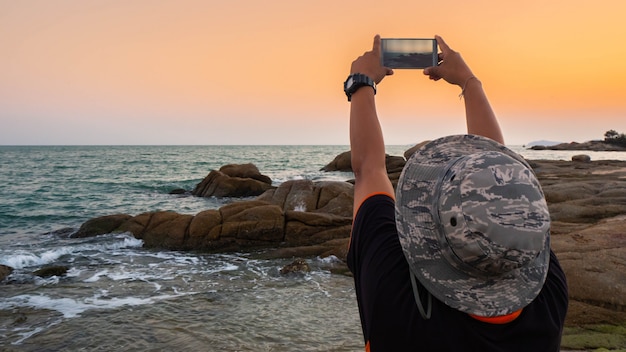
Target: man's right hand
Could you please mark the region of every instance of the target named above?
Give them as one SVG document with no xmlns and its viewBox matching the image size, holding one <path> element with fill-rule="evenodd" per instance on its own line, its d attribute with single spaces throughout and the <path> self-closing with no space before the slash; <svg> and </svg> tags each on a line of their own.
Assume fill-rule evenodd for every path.
<svg viewBox="0 0 626 352">
<path fill-rule="evenodd" d="M 372 50 L 365 53 L 352 62 L 350 73 L 360 73 L 366 75 L 372 79 L 376 84 L 380 83 L 385 76 L 393 74 L 393 70 L 382 66 L 380 58 L 380 50 L 381 44 L 380 35 L 375 35 Z"/>
</svg>

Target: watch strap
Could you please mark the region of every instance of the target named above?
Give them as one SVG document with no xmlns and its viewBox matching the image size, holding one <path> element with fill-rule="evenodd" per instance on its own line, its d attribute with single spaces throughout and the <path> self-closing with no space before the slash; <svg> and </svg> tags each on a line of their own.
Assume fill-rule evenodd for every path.
<svg viewBox="0 0 626 352">
<path fill-rule="evenodd" d="M 376 85 L 374 81 L 368 76 L 360 73 L 356 73 L 349 75 L 344 84 L 344 90 L 349 102 L 353 94 L 359 89 L 365 86 L 369 86 L 373 88 L 375 95 L 376 93 Z"/>
</svg>

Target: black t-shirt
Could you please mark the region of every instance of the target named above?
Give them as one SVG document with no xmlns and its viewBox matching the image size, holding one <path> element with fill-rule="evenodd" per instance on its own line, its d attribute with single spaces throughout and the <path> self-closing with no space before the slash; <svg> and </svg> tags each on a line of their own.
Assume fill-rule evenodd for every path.
<svg viewBox="0 0 626 352">
<path fill-rule="evenodd" d="M 348 257 L 348 266 L 354 275 L 357 298 L 365 342 L 372 351 L 559 351 L 561 335 L 568 304 L 568 297 L 566 279 L 555 255 L 551 251 L 548 275 L 543 288 L 536 299 L 523 309 L 522 313 L 513 321 L 505 324 L 493 324 L 479 321 L 462 312 L 449 307 L 432 296 L 432 315 L 427 321 L 421 317 L 413 294 L 408 265 L 399 242 L 395 221 L 395 208 L 393 199 L 385 195 L 374 195 L 365 200 L 359 209 L 353 223 L 352 236 Z M 425 292 L 425 288 L 418 282 L 419 290 Z"/>
</svg>

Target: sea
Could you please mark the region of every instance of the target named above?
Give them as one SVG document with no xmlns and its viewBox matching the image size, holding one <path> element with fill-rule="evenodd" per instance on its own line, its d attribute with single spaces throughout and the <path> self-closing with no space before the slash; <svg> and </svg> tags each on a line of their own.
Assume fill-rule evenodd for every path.
<svg viewBox="0 0 626 352">
<path fill-rule="evenodd" d="M 259 253 L 200 253 L 144 249 L 142 241 L 126 233 L 108 234 L 91 238 L 71 238 L 70 234 L 91 218 L 120 213 L 135 215 L 146 212 L 167 210 L 192 215 L 207 209 L 215 209 L 239 199 L 209 198 L 169 194 L 174 189 L 191 190 L 212 170 L 228 164 L 253 163 L 278 186 L 285 181 L 298 179 L 346 181 L 354 177 L 351 172 L 323 172 L 319 170 L 350 147 L 340 146 L 0 146 L 0 263 L 14 268 L 13 273 L 0 283 L 0 351 L 363 351 L 363 340 L 352 277 L 331 273 L 339 258 L 304 258 L 312 269 L 308 273 L 281 275 L 279 270 L 294 259 L 260 259 Z M 581 152 L 528 150 L 521 146 L 510 147 L 529 159 L 571 160 L 571 156 Z M 65 275 L 42 278 L 34 275 L 35 270 L 54 265 L 70 268 Z M 626 160 L 626 152 L 584 152 L 594 160 L 611 159 Z M 387 146 L 387 154 L 400 156 L 411 146 Z"/>
</svg>

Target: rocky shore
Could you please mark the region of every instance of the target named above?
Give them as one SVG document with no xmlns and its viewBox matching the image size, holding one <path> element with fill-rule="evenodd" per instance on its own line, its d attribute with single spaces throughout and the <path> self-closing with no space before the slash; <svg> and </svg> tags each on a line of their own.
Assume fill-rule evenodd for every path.
<svg viewBox="0 0 626 352">
<path fill-rule="evenodd" d="M 540 145 L 536 145 L 529 148 L 535 150 L 559 150 L 582 151 L 626 151 L 626 147 L 621 146 L 614 144 L 607 143 L 599 140 L 589 141 L 580 143 L 578 142 L 562 143 L 554 145 L 548 146 Z"/>
<path fill-rule="evenodd" d="M 351 182 L 315 182 L 308 180 L 288 181 L 277 187 L 252 164 L 228 165 L 213 171 L 189 193 L 195 196 L 214 197 L 246 197 L 215 210 L 207 210 L 194 215 L 189 215 L 160 211 L 136 215 L 116 214 L 91 219 L 70 235 L 74 237 L 84 237 L 116 232 L 129 232 L 144 242 L 144 247 L 159 249 L 218 252 L 237 251 L 252 251 L 262 258 L 295 258 L 333 255 L 342 260 L 346 257 L 352 218 L 353 186 Z M 584 158 L 579 161 L 558 161 L 536 160 L 529 161 L 544 189 L 552 217 L 552 247 L 559 258 L 567 276 L 570 292 L 570 306 L 566 324 L 567 328 L 563 345 L 569 349 L 585 349 L 601 347 L 626 348 L 626 229 L 626 161 L 589 161 Z M 390 179 L 395 186 L 410 150 L 403 156 L 387 156 L 387 166 Z M 325 167 L 325 171 L 350 170 L 350 153 L 346 152 L 339 155 Z M 11 272 L 11 268 L 3 267 L 0 271 L 0 281 Z M 347 273 L 344 266 L 336 271 Z"/>
</svg>

